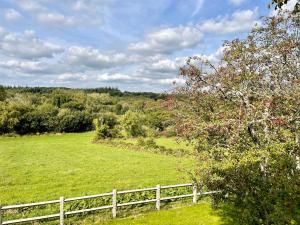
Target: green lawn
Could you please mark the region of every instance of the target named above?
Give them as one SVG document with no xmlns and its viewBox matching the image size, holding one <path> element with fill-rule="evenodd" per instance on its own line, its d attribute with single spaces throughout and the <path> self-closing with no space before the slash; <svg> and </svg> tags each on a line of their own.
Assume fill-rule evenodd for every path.
<svg viewBox="0 0 300 225">
<path fill-rule="evenodd" d="M 121 189 L 135 188 L 153 186 L 157 184 L 163 185 L 187 182 L 186 173 L 181 170 L 191 168 L 192 159 L 180 158 L 146 152 L 140 152 L 90 143 L 94 133 L 82 133 L 80 134 L 48 135 L 16 137 L 0 137 L 0 201 L 2 205 L 57 199 L 63 195 L 67 197 L 100 193 L 110 191 L 114 188 Z"/>
<path fill-rule="evenodd" d="M 212 210 L 209 203 L 201 203 L 196 205 L 175 209 L 164 210 L 157 212 L 152 212 L 145 214 L 127 218 L 123 219 L 118 219 L 107 222 L 101 223 L 95 223 L 98 225 L 102 224 L 105 225 L 221 225 L 221 219 L 218 215 L 216 211 Z"/>
</svg>

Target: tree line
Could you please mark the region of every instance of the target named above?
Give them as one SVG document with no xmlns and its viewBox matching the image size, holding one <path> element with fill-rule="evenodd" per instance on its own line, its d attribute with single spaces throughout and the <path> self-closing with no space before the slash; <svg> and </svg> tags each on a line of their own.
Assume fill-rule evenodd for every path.
<svg viewBox="0 0 300 225">
<path fill-rule="evenodd" d="M 160 102 L 167 98 L 167 94 L 147 93 L 140 93 L 122 92 L 118 89 L 112 88 L 76 89 L 63 88 L 31 87 L 6 87 L 0 86 L 0 134 L 9 134 L 13 133 L 22 135 L 51 132 L 81 132 L 93 130 L 95 127 L 96 120 L 102 117 L 121 118 L 123 114 L 125 116 L 135 117 L 134 121 L 139 120 L 139 126 L 143 126 L 143 134 L 144 130 L 163 131 L 167 125 L 166 118 L 169 112 L 161 106 Z M 132 131 L 132 136 L 136 135 L 136 131 Z"/>
</svg>

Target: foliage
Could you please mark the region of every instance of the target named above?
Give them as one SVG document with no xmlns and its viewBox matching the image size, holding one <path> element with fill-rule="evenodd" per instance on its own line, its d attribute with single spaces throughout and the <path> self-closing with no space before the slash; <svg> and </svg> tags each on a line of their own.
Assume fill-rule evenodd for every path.
<svg viewBox="0 0 300 225">
<path fill-rule="evenodd" d="M 149 139 L 139 138 L 137 141 L 137 145 L 148 148 L 159 148 L 159 147 L 156 143 L 154 139 L 150 138 Z"/>
<path fill-rule="evenodd" d="M 125 149 L 127 149 L 139 151 L 147 151 L 157 153 L 159 154 L 170 155 L 177 157 L 181 157 L 192 156 L 193 150 L 192 152 L 191 146 L 187 146 L 186 143 L 181 142 L 177 142 L 174 138 L 148 138 L 140 137 L 138 138 L 121 140 L 123 139 L 117 139 L 113 141 L 107 142 L 103 142 L 105 143 L 115 147 L 121 147 Z"/>
<path fill-rule="evenodd" d="M 174 106 L 177 111 L 177 130 L 179 134 L 190 140 L 197 140 L 197 148 L 198 168 L 195 175 L 199 180 L 199 185 L 204 188 L 224 190 L 221 196 L 215 196 L 215 200 L 223 200 L 227 202 L 232 210 L 232 216 L 238 224 L 295 224 L 299 222 L 299 201 L 300 195 L 299 188 L 299 147 L 300 91 L 299 87 L 300 81 L 299 67 L 300 61 L 299 15 L 283 15 L 279 14 L 278 17 L 265 18 L 262 25 L 254 29 L 245 40 L 236 40 L 224 43 L 224 56 L 218 65 L 200 57 L 191 57 L 180 71 L 187 81 L 185 86 L 179 90 L 181 100 L 174 102 Z M 222 198 L 224 194 L 228 194 L 228 198 Z"/>
<path fill-rule="evenodd" d="M 114 113 L 118 115 L 124 115 L 130 109 L 139 113 L 139 117 L 149 117 L 143 114 L 150 112 L 149 107 L 152 110 L 158 109 L 163 115 L 167 111 L 161 108 L 159 99 L 164 97 L 158 94 L 144 93 L 124 93 L 112 88 L 80 89 L 54 88 L 34 87 L 30 88 L 16 87 L 16 88 L 0 86 L 0 134 L 14 133 L 23 135 L 28 134 L 51 132 L 83 132 L 93 129 L 93 119 L 98 118 L 104 114 L 109 113 Z M 158 121 L 159 119 L 164 120 L 164 117 L 155 117 L 152 123 L 143 123 L 148 126 L 147 130 L 149 134 L 156 132 L 155 124 L 165 124 L 164 126 L 170 124 L 163 121 Z"/>
<path fill-rule="evenodd" d="M 57 117 L 59 122 L 59 123 L 57 127 L 57 131 L 62 132 L 80 132 L 87 131 L 91 130 L 93 126 L 92 123 L 92 118 L 85 112 L 81 111 L 77 111 L 69 109 L 63 109 L 62 111 L 61 109 Z"/>
<path fill-rule="evenodd" d="M 165 130 L 171 123 L 170 113 L 167 112 L 162 110 L 157 110 L 157 109 L 154 111 L 155 110 L 147 112 L 147 122 L 151 128 L 155 130 L 160 131 L 160 132 Z"/>
<path fill-rule="evenodd" d="M 272 0 L 271 5 L 275 5 L 275 9 L 278 10 L 276 9 L 281 9 L 284 5 L 289 4 L 287 3 L 292 1 L 290 0 Z M 299 1 L 295 3 L 297 4 L 295 4 L 293 12 L 295 13 L 299 13 L 300 11 L 300 4 L 299 0 L 297 0 Z"/>
<path fill-rule="evenodd" d="M 0 101 L 4 101 L 6 98 L 6 92 L 4 87 L 0 85 Z"/>
<path fill-rule="evenodd" d="M 144 123 L 144 119 L 139 113 L 128 110 L 122 117 L 121 120 L 121 125 L 125 131 L 127 135 L 127 136 L 134 137 L 143 136 L 145 135 L 145 131 L 143 127 Z"/>
<path fill-rule="evenodd" d="M 100 117 L 94 120 L 94 124 L 96 129 L 96 137 L 97 141 L 99 139 L 113 138 L 118 137 L 119 133 L 117 126 L 118 125 L 117 118 L 114 114 L 110 113 L 107 113 L 100 116 Z"/>
</svg>

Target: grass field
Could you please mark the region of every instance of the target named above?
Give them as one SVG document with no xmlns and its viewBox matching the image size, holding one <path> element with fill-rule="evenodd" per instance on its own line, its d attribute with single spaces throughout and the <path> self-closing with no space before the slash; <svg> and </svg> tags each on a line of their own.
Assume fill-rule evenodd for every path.
<svg viewBox="0 0 300 225">
<path fill-rule="evenodd" d="M 188 181 L 183 170 L 191 167 L 192 160 L 184 158 L 179 158 L 146 152 L 140 152 L 106 146 L 101 144 L 96 144 L 90 143 L 94 133 L 82 133 L 80 134 L 48 135 L 16 137 L 0 137 L 0 198 L 1 204 L 9 204 L 31 202 L 45 200 L 57 199 L 62 195 L 68 197 L 99 193 L 110 191 L 114 188 L 123 189 L 135 188 L 153 186 L 157 184 L 174 184 Z"/>
<path fill-rule="evenodd" d="M 140 151 L 135 151 L 108 146 L 104 144 L 92 144 L 93 133 L 89 133 L 56 135 L 27 136 L 19 137 L 0 137 L 0 204 L 6 205 L 56 199 L 62 196 L 69 197 L 100 193 L 110 191 L 114 188 L 120 189 L 126 189 L 155 186 L 157 184 L 167 185 L 180 183 L 189 181 L 184 170 L 192 169 L 192 159 L 169 156 Z M 154 225 L 220 225 L 220 217 L 211 209 L 208 203 L 204 203 L 197 205 L 168 210 L 164 209 L 159 212 L 150 212 L 139 215 L 131 214 L 136 216 L 127 218 L 110 219 L 110 213 L 80 218 L 75 224 L 88 224 L 121 225 L 129 224 Z M 173 139 L 161 138 L 156 142 L 170 148 L 177 148 L 177 144 Z"/>
<path fill-rule="evenodd" d="M 201 203 L 196 205 L 175 209 L 164 210 L 157 212 L 152 212 L 145 214 L 127 218 L 123 219 L 118 219 L 104 223 L 95 223 L 98 225 L 102 224 L 105 225 L 221 225 L 221 219 L 217 211 L 212 210 L 211 206 L 207 203 Z"/>
</svg>

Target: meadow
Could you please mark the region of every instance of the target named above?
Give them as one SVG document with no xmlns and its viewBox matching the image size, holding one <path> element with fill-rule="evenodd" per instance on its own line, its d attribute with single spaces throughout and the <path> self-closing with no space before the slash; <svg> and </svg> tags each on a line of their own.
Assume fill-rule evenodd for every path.
<svg viewBox="0 0 300 225">
<path fill-rule="evenodd" d="M 10 137 L 0 137 L 0 200 L 2 205 L 7 205 L 57 199 L 62 195 L 69 197 L 108 192 L 115 188 L 121 190 L 154 186 L 158 184 L 167 185 L 188 182 L 187 171 L 192 170 L 192 158 L 183 157 L 176 157 L 157 154 L 145 151 L 136 151 L 99 144 L 92 143 L 93 132 L 72 134 L 56 134 L 32 136 Z M 219 217 L 210 207 L 206 201 L 195 206 L 187 206 L 183 204 L 178 208 L 156 212 L 150 212 L 142 214 L 136 213 L 134 217 L 124 218 L 119 218 L 115 220 L 109 220 L 110 213 L 103 217 L 103 213 L 95 217 L 80 218 L 76 224 L 147 224 L 175 224 L 183 224 L 183 218 L 189 218 L 185 224 L 218 224 Z M 163 145 L 175 147 L 177 142 L 173 139 L 167 138 L 162 138 L 157 142 Z M 201 220 L 197 218 L 202 215 Z"/>
<path fill-rule="evenodd" d="M 93 137 L 93 132 L 86 133 L 55 135 L 25 136 L 21 137 L 0 137 L 0 167 L 1 173 L 0 178 L 0 199 L 2 204 L 8 204 L 32 202 L 36 201 L 56 199 L 63 195 L 68 197 L 99 193 L 110 191 L 114 188 L 120 189 L 124 189 L 154 186 L 159 183 L 163 185 L 181 183 L 187 181 L 186 170 L 192 169 L 192 160 L 187 158 L 179 158 L 146 152 L 140 152 L 98 144 L 93 144 L 91 141 Z"/>
</svg>

